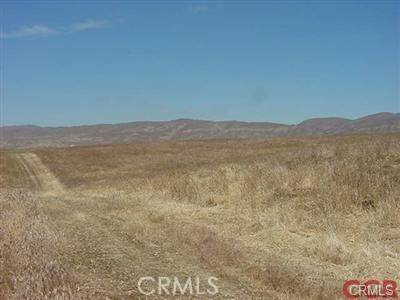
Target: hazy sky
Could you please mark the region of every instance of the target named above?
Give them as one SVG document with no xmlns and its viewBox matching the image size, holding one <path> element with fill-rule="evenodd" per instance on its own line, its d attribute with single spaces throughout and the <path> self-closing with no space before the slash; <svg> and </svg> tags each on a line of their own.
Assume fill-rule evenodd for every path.
<svg viewBox="0 0 400 300">
<path fill-rule="evenodd" d="M 268 121 L 294 123 L 310 117 L 339 116 L 352 118 L 383 111 L 399 112 L 400 104 L 399 88 L 400 50 L 400 6 L 398 1 L 296 1 L 276 2 L 272 1 L 204 2 L 177 1 L 173 2 L 96 2 L 70 3 L 66 1 L 53 4 L 49 1 L 37 2 L 0 3 L 2 79 L 2 124 L 68 125 L 185 118 L 228 120 Z"/>
</svg>

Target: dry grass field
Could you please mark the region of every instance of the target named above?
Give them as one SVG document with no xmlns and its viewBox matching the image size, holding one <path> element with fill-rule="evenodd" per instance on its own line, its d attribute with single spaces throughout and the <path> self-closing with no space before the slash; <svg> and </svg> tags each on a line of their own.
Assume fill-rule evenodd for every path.
<svg viewBox="0 0 400 300">
<path fill-rule="evenodd" d="M 279 138 L 268 140 L 230 140 L 140 143 L 133 144 L 40 149 L 0 152 L 0 299 L 169 299 L 173 296 L 155 294 L 148 298 L 138 292 L 137 283 L 141 276 L 218 277 L 219 293 L 213 296 L 203 295 L 192 298 L 235 299 L 342 299 L 342 283 L 347 279 L 374 278 L 400 280 L 400 135 L 358 135 L 298 138 Z"/>
</svg>

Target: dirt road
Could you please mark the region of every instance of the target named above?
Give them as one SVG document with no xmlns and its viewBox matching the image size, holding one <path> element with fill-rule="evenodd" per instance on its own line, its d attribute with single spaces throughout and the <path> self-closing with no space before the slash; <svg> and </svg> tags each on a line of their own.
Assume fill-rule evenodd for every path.
<svg viewBox="0 0 400 300">
<path fill-rule="evenodd" d="M 50 228 L 66 240 L 60 250 L 63 254 L 60 258 L 63 264 L 74 271 L 87 285 L 99 287 L 99 294 L 116 299 L 150 299 L 137 291 L 138 280 L 145 275 L 157 278 L 161 276 L 178 277 L 183 281 L 189 278 L 201 278 L 202 286 L 211 277 L 218 278 L 219 295 L 209 298 L 218 299 L 228 299 L 237 298 L 246 299 L 255 298 L 251 294 L 259 294 L 243 287 L 239 287 L 231 275 L 224 274 L 218 269 L 233 262 L 217 261 L 213 256 L 220 256 L 222 251 L 231 252 L 232 249 L 217 239 L 208 224 L 190 219 L 191 212 L 185 206 L 155 199 L 149 195 L 122 196 L 102 195 L 97 191 L 83 193 L 65 188 L 51 171 L 42 162 L 36 154 L 27 152 L 16 154 L 16 158 L 33 183 L 40 206 L 48 219 Z M 168 299 L 156 293 L 149 298 L 153 299 Z M 229 269 L 234 268 L 238 272 L 238 265 Z M 210 297 L 202 295 L 203 300 Z"/>
<path fill-rule="evenodd" d="M 60 194 L 64 191 L 64 187 L 50 170 L 43 164 L 38 156 L 33 153 L 27 152 L 25 153 L 20 153 L 16 154 L 17 158 L 20 163 L 22 167 L 28 175 L 30 179 L 33 183 L 36 189 L 41 191 L 45 193 Z"/>
</svg>

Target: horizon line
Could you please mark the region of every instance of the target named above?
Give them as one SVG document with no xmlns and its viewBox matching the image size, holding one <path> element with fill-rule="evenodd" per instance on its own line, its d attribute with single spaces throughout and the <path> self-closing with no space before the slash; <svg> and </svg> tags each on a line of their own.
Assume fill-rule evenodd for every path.
<svg viewBox="0 0 400 300">
<path fill-rule="evenodd" d="M 13 127 L 29 127 L 52 128 L 69 128 L 74 127 L 97 126 L 110 126 L 123 124 L 138 123 L 156 123 L 180 121 L 188 121 L 211 122 L 216 122 L 220 123 L 227 122 L 250 123 L 267 123 L 281 125 L 291 126 L 295 126 L 300 124 L 308 120 L 319 119 L 340 119 L 352 121 L 366 117 L 378 115 L 387 114 L 396 115 L 400 117 L 400 112 L 393 112 L 385 111 L 361 116 L 356 118 L 349 118 L 337 116 L 313 117 L 304 119 L 298 123 L 285 123 L 266 121 L 256 121 L 234 120 L 217 120 L 207 119 L 185 118 L 181 118 L 165 120 L 142 120 L 121 122 L 105 123 L 93 123 L 89 124 L 69 125 L 44 125 L 28 124 L 6 125 L 0 125 L 0 128 Z"/>
</svg>

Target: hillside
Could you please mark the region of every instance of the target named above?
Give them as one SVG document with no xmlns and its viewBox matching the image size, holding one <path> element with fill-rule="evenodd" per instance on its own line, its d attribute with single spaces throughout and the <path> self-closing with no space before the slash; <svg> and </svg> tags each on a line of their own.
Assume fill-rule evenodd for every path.
<svg viewBox="0 0 400 300">
<path fill-rule="evenodd" d="M 353 120 L 340 118 L 318 118 L 306 120 L 296 125 L 290 125 L 265 122 L 213 121 L 181 119 L 171 121 L 149 122 L 135 122 L 116 124 L 107 124 L 67 127 L 12 126 L 1 127 L 0 148 L 22 148 L 52 146 L 69 146 L 99 144 L 126 143 L 137 141 L 186 140 L 203 139 L 235 139 L 248 138 L 252 139 L 294 135 L 298 136 L 332 134 L 365 133 L 385 133 L 400 132 L 400 115 L 386 112 L 372 115 Z"/>
</svg>

